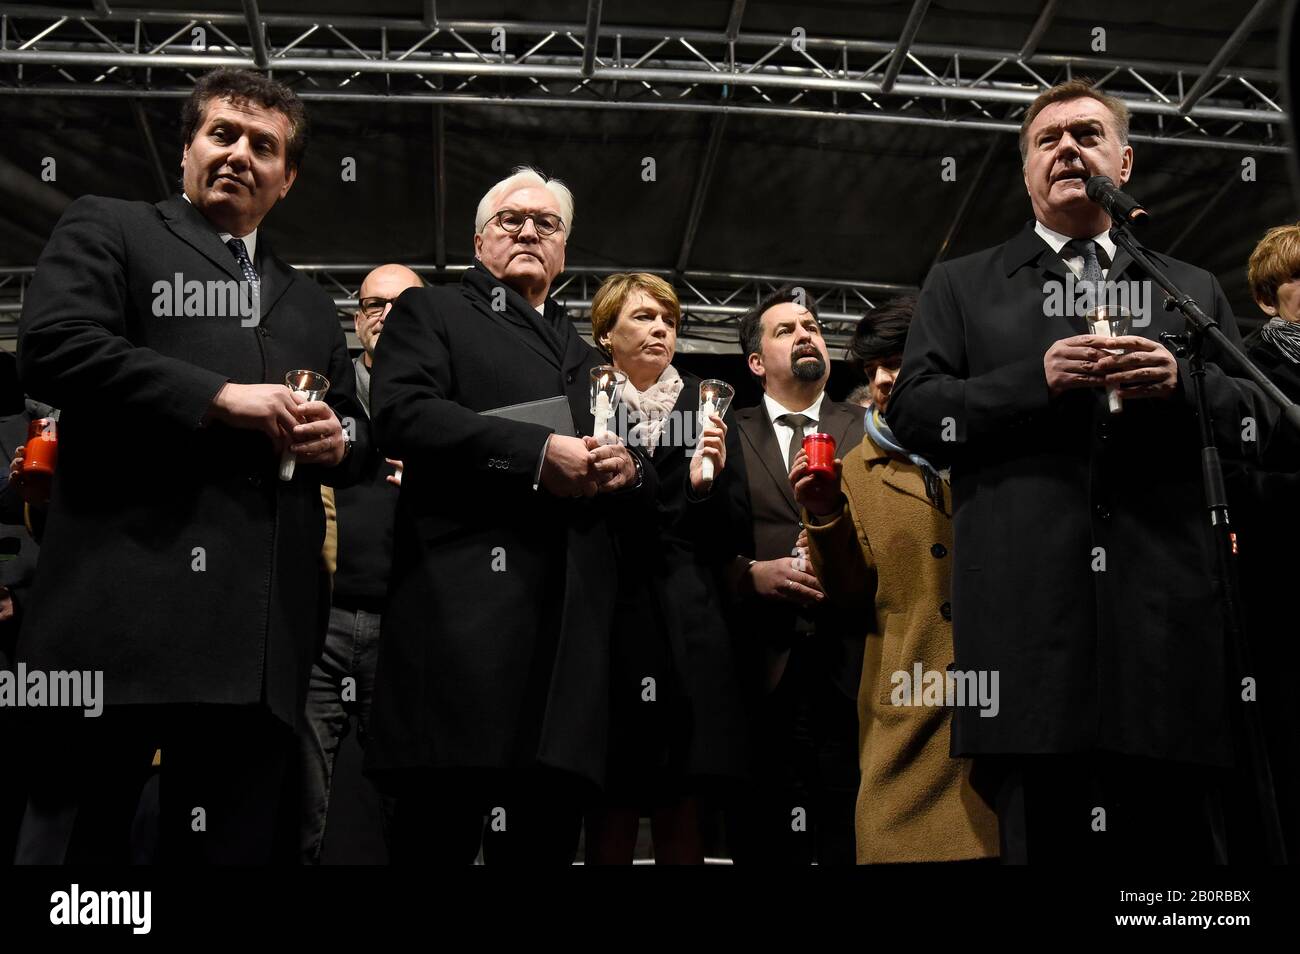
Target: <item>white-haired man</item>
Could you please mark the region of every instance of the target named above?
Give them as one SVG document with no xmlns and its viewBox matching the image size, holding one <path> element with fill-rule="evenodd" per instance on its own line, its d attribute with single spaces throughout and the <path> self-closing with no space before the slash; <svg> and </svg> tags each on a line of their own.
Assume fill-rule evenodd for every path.
<svg viewBox="0 0 1300 954">
<path fill-rule="evenodd" d="M 474 240 L 476 259 L 459 286 L 412 289 L 402 293 L 388 317 L 372 368 L 371 411 L 382 452 L 404 462 L 387 611 L 384 616 L 367 771 L 397 798 L 391 841 L 394 863 L 468 863 L 475 858 L 482 834 L 487 861 L 572 862 L 585 791 L 602 780 L 606 747 L 609 633 L 612 626 L 615 558 L 605 520 L 611 508 L 653 499 L 652 472 L 624 447 L 556 432 L 559 428 L 483 412 L 563 396 L 576 434 L 592 433 L 588 388 L 589 370 L 602 362 L 547 293 L 564 266 L 565 244 L 573 222 L 573 200 L 563 184 L 524 167 L 491 188 L 479 205 Z"/>
</svg>

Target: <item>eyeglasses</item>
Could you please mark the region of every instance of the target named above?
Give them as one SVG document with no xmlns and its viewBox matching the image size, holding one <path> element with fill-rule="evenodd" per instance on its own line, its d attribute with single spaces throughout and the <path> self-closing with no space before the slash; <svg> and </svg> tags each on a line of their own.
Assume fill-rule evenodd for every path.
<svg viewBox="0 0 1300 954">
<path fill-rule="evenodd" d="M 368 317 L 372 317 L 382 312 L 385 307 L 395 302 L 397 298 L 369 297 L 360 300 L 359 304 L 360 312 Z"/>
<path fill-rule="evenodd" d="M 550 236 L 563 227 L 563 222 L 559 215 L 547 212 L 532 213 L 511 209 L 502 209 L 487 221 L 491 222 L 495 221 L 507 234 L 517 235 L 522 229 L 527 220 L 532 219 L 536 232 L 541 236 L 546 237 Z"/>
</svg>

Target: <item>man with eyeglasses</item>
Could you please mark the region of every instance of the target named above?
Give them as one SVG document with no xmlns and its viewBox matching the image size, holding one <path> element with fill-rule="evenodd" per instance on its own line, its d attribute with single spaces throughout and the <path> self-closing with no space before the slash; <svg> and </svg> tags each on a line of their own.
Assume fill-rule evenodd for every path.
<svg viewBox="0 0 1300 954">
<path fill-rule="evenodd" d="M 404 462 L 391 581 L 383 628 L 366 770 L 397 798 L 391 841 L 394 864 L 465 864 L 483 847 L 487 862 L 571 864 L 586 797 L 604 778 L 609 690 L 609 636 L 613 624 L 616 559 L 606 522 L 623 507 L 654 506 L 653 470 L 621 444 L 598 445 L 592 434 L 588 372 L 603 362 L 548 294 L 562 268 L 573 221 L 572 195 L 562 183 L 523 167 L 488 191 L 477 208 L 473 263 L 458 287 L 431 287 L 402 293 L 386 320 L 372 370 L 370 407 L 381 452 Z M 527 419 L 520 405 L 551 399 L 549 424 Z"/>
<path fill-rule="evenodd" d="M 320 861 L 334 779 L 335 761 L 350 722 L 355 721 L 358 742 L 364 747 L 369 739 L 369 713 L 373 695 L 382 616 L 392 558 L 394 520 L 403 464 L 376 453 L 369 456 L 360 481 L 350 488 L 334 488 L 337 566 L 333 579 L 330 614 L 324 645 L 313 667 L 307 695 L 306 718 L 299 737 L 303 760 L 302 860 L 309 865 Z M 354 360 L 357 397 L 366 414 L 370 414 L 370 382 L 374 351 L 393 303 L 404 290 L 425 285 L 418 274 L 401 264 L 386 264 L 372 270 L 364 279 L 359 290 L 359 306 L 354 315 L 356 333 L 363 350 Z M 371 789 L 366 789 L 361 796 L 368 806 L 378 800 Z"/>
</svg>

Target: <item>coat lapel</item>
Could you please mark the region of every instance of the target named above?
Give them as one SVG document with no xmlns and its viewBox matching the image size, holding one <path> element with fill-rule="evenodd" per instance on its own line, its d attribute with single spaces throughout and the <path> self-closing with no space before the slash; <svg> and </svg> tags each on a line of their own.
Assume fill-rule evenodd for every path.
<svg viewBox="0 0 1300 954">
<path fill-rule="evenodd" d="M 1007 276 L 1011 277 L 1020 267 L 1029 267 L 1038 271 L 1040 283 L 1056 282 L 1068 289 L 1073 276 L 1065 262 L 1036 231 L 1032 221 L 1005 246 L 1004 261 Z M 1073 314 L 1073 308 L 1066 314 L 1057 319 L 1070 329 L 1072 334 L 1086 334 L 1086 323 L 1082 317 Z M 1112 267 L 1112 275 L 1117 274 Z"/>
<path fill-rule="evenodd" d="M 547 309 L 549 320 L 551 309 L 555 308 L 555 319 L 565 330 L 562 340 L 563 354 L 562 359 L 564 372 L 570 372 L 576 370 L 586 363 L 592 352 L 592 348 L 576 331 L 563 308 L 548 298 Z"/>
<path fill-rule="evenodd" d="M 260 277 L 260 318 L 264 321 L 277 302 L 296 278 L 295 272 L 275 255 L 265 234 L 258 235 L 255 267 Z"/>
<path fill-rule="evenodd" d="M 550 364 L 559 369 L 560 365 L 554 350 L 542 339 L 540 331 L 532 327 L 523 319 L 508 308 L 503 311 L 496 311 L 471 290 L 466 290 L 465 297 L 475 308 L 493 321 L 509 330 L 512 334 Z"/>
<path fill-rule="evenodd" d="M 515 291 L 492 276 L 477 260 L 462 280 L 462 293 L 478 310 L 509 330 L 558 370 L 562 370 L 566 347 L 560 336 L 544 323 L 547 319 L 547 315 L 539 315 L 535 309 Z M 504 309 L 493 308 L 488 298 L 496 294 L 498 287 L 503 292 Z M 548 299 L 544 309 L 552 315 L 558 306 Z"/>
<path fill-rule="evenodd" d="M 1118 280 L 1131 265 L 1133 265 L 1133 260 L 1127 251 L 1121 247 L 1117 247 L 1115 258 L 1107 274 L 1107 279 L 1113 281 Z"/>
<path fill-rule="evenodd" d="M 827 396 L 823 401 L 819 426 L 820 430 L 833 436 L 836 443 L 836 457 L 843 458 L 852 448 L 847 446 L 849 434 L 855 423 L 859 422 L 865 410 L 832 402 Z"/>
<path fill-rule="evenodd" d="M 924 478 L 916 465 L 887 456 L 882 477 L 884 483 L 913 497 L 933 508 L 934 504 L 926 493 Z M 948 483 L 943 481 L 944 513 L 950 513 L 951 508 Z"/>
<path fill-rule="evenodd" d="M 797 518 L 801 512 L 794 497 L 773 427 L 762 404 L 738 412 L 736 417 L 743 439 L 748 443 L 770 477 L 776 484 L 780 493 Z"/>
<path fill-rule="evenodd" d="M 215 229 L 191 203 L 180 195 L 155 204 L 168 227 L 175 235 L 197 250 L 233 279 L 243 281 L 243 275 L 233 254 L 221 241 Z M 261 242 L 259 237 L 259 258 L 261 251 Z"/>
</svg>

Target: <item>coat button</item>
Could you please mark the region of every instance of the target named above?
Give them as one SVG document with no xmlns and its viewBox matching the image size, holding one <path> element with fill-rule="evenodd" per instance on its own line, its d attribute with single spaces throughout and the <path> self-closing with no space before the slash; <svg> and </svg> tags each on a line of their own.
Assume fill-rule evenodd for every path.
<svg viewBox="0 0 1300 954">
<path fill-rule="evenodd" d="M 1110 510 L 1105 506 L 1100 504 L 1095 507 L 1095 513 L 1098 519 L 1105 521 L 1110 519 Z"/>
<path fill-rule="evenodd" d="M 262 484 L 262 478 L 258 475 L 252 475 L 247 478 L 250 485 L 254 487 L 260 487 Z"/>
<path fill-rule="evenodd" d="M 258 334 L 264 338 L 269 336 L 269 332 L 264 325 L 259 325 L 257 329 Z"/>
<path fill-rule="evenodd" d="M 930 549 L 932 556 L 937 559 L 945 557 L 947 553 L 946 547 L 940 543 L 934 543 Z"/>
<path fill-rule="evenodd" d="M 947 621 L 951 621 L 952 617 L 951 604 L 947 600 L 940 605 L 940 613 L 943 619 Z"/>
<path fill-rule="evenodd" d="M 575 378 L 574 374 L 570 373 L 566 376 L 566 382 L 570 384 L 574 383 Z"/>
</svg>

